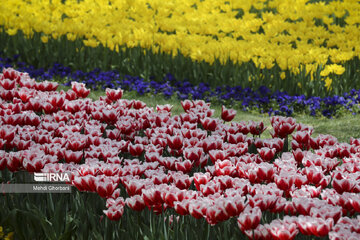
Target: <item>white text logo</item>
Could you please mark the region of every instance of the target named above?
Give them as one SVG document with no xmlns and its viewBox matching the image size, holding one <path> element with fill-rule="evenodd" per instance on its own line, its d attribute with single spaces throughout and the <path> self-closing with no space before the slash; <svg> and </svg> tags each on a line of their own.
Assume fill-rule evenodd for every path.
<svg viewBox="0 0 360 240">
<path fill-rule="evenodd" d="M 70 173 L 34 173 L 34 181 L 39 182 L 70 182 Z"/>
</svg>

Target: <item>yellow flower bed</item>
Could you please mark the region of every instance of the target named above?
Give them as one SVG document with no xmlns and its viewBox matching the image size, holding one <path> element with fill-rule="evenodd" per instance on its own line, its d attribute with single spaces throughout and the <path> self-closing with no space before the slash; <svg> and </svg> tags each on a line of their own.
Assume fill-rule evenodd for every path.
<svg viewBox="0 0 360 240">
<path fill-rule="evenodd" d="M 289 70 L 296 75 L 302 66 L 311 77 L 321 65 L 321 76 L 325 79 L 331 73 L 341 75 L 344 71 L 343 63 L 360 55 L 360 32 L 358 27 L 360 23 L 360 3 L 354 0 L 338 1 L 325 1 L 285 0 L 229 0 L 225 1 L 211 0 L 99 0 L 68 0 L 64 1 L 58 0 L 5 0 L 0 5 L 0 25 L 4 26 L 8 34 L 14 34 L 20 29 L 29 37 L 35 32 L 43 33 L 42 41 L 47 42 L 49 37 L 56 38 L 65 34 L 70 41 L 83 36 L 85 45 L 95 47 L 100 44 L 118 52 L 123 45 L 129 48 L 139 46 L 158 52 L 164 52 L 175 55 L 179 52 L 195 61 L 205 61 L 211 64 L 218 58 L 222 64 L 229 61 L 240 64 L 252 61 L 261 69 L 273 67 L 276 62 L 282 71 Z M 326 86 L 329 90 L 329 79 Z"/>
</svg>

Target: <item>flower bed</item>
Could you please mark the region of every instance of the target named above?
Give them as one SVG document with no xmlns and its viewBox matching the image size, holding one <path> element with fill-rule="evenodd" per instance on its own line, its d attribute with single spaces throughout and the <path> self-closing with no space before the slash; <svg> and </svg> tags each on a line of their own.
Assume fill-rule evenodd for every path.
<svg viewBox="0 0 360 240">
<path fill-rule="evenodd" d="M 181 103 L 185 112 L 172 117 L 170 105 L 157 106 L 155 110 L 141 101 L 122 99 L 122 90 L 106 89 L 106 96 L 94 101 L 86 98 L 90 92 L 83 84 L 73 82 L 71 90 L 57 92 L 57 83 L 45 81 L 37 83 L 26 74 L 10 69 L 4 69 L 0 79 L 1 90 L 0 131 L 0 170 L 36 172 L 72 172 L 71 184 L 82 192 L 93 192 L 106 200 L 105 216 L 114 221 L 119 221 L 125 211 L 142 211 L 147 208 L 157 215 L 173 210 L 177 216 L 189 215 L 196 219 L 204 219 L 212 226 L 233 218 L 237 219 L 239 230 L 251 239 L 294 239 L 297 235 L 322 237 L 327 236 L 331 239 L 356 239 L 360 237 L 360 183 L 359 179 L 360 161 L 360 139 L 351 139 L 349 143 L 339 143 L 335 137 L 328 135 L 312 136 L 313 128 L 296 122 L 293 118 L 271 117 L 271 139 L 261 139 L 260 135 L 268 128 L 261 122 L 231 122 L 237 112 L 222 107 L 221 119 L 214 118 L 210 104 L 200 100 L 196 101 L 185 100 Z M 171 223 L 176 225 L 177 217 L 173 216 Z M 126 190 L 121 192 L 120 186 Z"/>
<path fill-rule="evenodd" d="M 355 1 L 346 2 L 329 0 L 292 2 L 275 0 L 269 1 L 201 1 L 187 0 L 182 3 L 172 0 L 165 4 L 158 0 L 123 2 L 103 0 L 91 1 L 74 1 L 70 0 L 32 3 L 24 0 L 8 0 L 0 6 L 0 37 L 3 47 L 9 54 L 22 53 L 26 59 L 43 67 L 49 63 L 60 62 L 66 65 L 73 64 L 77 68 L 100 67 L 105 70 L 116 69 L 127 74 L 162 77 L 165 72 L 172 72 L 179 80 L 183 73 L 194 83 L 207 81 L 213 85 L 218 85 L 225 81 L 243 87 L 263 85 L 274 90 L 288 90 L 291 94 L 303 93 L 309 96 L 313 94 L 324 96 L 331 94 L 342 94 L 354 88 L 360 88 L 358 81 L 359 49 L 358 50 L 359 3 Z"/>
<path fill-rule="evenodd" d="M 17 66 L 18 71 L 26 71 L 32 77 L 39 80 L 52 79 L 70 79 L 64 84 L 70 86 L 72 81 L 85 83 L 87 87 L 92 89 L 121 88 L 128 91 L 135 91 L 141 95 L 146 94 L 161 94 L 168 98 L 175 96 L 182 100 L 190 98 L 197 100 L 213 101 L 237 106 L 245 111 L 250 110 L 254 110 L 271 115 L 281 115 L 290 116 L 297 113 L 304 113 L 313 116 L 321 115 L 330 118 L 344 111 L 355 115 L 359 112 L 360 94 L 359 90 L 353 90 L 340 96 L 334 96 L 321 98 L 317 96 L 307 97 L 303 95 L 290 95 L 285 92 L 278 92 L 271 93 L 270 89 L 263 86 L 256 90 L 248 88 L 224 86 L 215 88 L 211 88 L 207 83 L 200 83 L 197 87 L 186 80 L 182 81 L 174 78 L 171 74 L 167 74 L 163 81 L 148 80 L 140 77 L 130 76 L 121 77 L 120 73 L 116 71 L 101 71 L 99 68 L 89 72 L 85 72 L 78 70 L 74 71 L 69 67 L 64 66 L 60 64 L 54 64 L 50 69 L 37 69 L 22 62 L 18 62 L 16 57 L 12 58 L 0 58 L 0 67 L 8 67 Z"/>
</svg>

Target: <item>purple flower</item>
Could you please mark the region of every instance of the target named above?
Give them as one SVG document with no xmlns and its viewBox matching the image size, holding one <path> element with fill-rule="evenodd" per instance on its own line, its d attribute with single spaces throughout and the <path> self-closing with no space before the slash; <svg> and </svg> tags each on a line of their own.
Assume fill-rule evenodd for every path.
<svg viewBox="0 0 360 240">
<path fill-rule="evenodd" d="M 0 68 L 14 67 L 16 69 L 23 72 L 28 72 L 30 76 L 39 80 L 45 80 L 55 78 L 66 78 L 70 80 L 63 85 L 70 86 L 71 81 L 83 82 L 90 88 L 94 89 L 119 88 L 129 91 L 135 91 L 141 95 L 146 93 L 161 94 L 167 98 L 171 97 L 175 94 L 181 100 L 189 98 L 206 100 L 215 99 L 221 103 L 232 104 L 239 103 L 245 111 L 251 109 L 256 109 L 260 112 L 266 112 L 270 115 L 283 115 L 290 116 L 295 112 L 301 111 L 309 114 L 313 116 L 320 114 L 329 118 L 337 114 L 339 109 L 345 109 L 353 114 L 355 114 L 360 111 L 358 107 L 360 100 L 360 90 L 353 89 L 347 93 L 340 96 L 335 95 L 322 98 L 315 96 L 307 97 L 304 95 L 290 95 L 286 92 L 276 91 L 272 93 L 268 87 L 261 86 L 256 90 L 248 87 L 234 86 L 217 86 L 213 88 L 207 83 L 202 82 L 197 85 L 193 84 L 186 79 L 176 79 L 171 73 L 167 73 L 161 80 L 154 77 L 147 79 L 135 76 L 123 75 L 116 71 L 102 71 L 98 67 L 88 72 L 84 72 L 80 70 L 75 70 L 58 63 L 54 63 L 49 69 L 35 68 L 23 62 L 18 62 L 19 54 L 11 58 L 4 56 L 4 52 L 0 52 Z"/>
</svg>

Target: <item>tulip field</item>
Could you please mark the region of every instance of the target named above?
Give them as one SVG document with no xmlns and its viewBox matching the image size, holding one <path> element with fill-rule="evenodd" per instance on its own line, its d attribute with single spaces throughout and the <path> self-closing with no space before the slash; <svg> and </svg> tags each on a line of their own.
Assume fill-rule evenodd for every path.
<svg viewBox="0 0 360 240">
<path fill-rule="evenodd" d="M 347 1 L 329 0 L 230 0 L 226 1 L 204 0 L 170 0 L 165 3 L 161 0 L 53 0 L 49 1 L 37 0 L 5 0 L 0 6 L 0 39 L 3 46 L 0 50 L 6 52 L 9 58 L 17 53 L 23 62 L 45 68 L 54 63 L 61 63 L 79 70 L 91 70 L 96 67 L 104 71 L 117 69 L 122 73 L 148 78 L 154 76 L 158 81 L 168 73 L 172 74 L 179 80 L 187 79 L 197 84 L 206 82 L 212 86 L 226 84 L 231 86 L 254 87 L 266 86 L 273 91 L 280 90 L 295 94 L 326 96 L 343 93 L 360 88 L 358 67 L 359 63 L 359 2 L 351 0 Z"/>
<path fill-rule="evenodd" d="M 3 194 L 0 199 L 2 210 L 0 221 L 14 233 L 15 239 L 250 239 L 360 239 L 360 139 L 351 138 L 349 143 L 339 142 L 334 136 L 321 134 L 316 137 L 312 136 L 313 128 L 297 122 L 295 118 L 276 116 L 270 118 L 271 130 L 261 122 L 233 122 L 236 111 L 222 106 L 221 119 L 213 117 L 214 112 L 209 104 L 201 100 L 185 100 L 181 102 L 184 112 L 178 115 L 171 115 L 172 106 L 168 104 L 149 108 L 143 101 L 122 99 L 123 90 L 107 89 L 106 95 L 96 100 L 87 98 L 90 92 L 83 84 L 74 82 L 69 90 L 57 91 L 58 83 L 49 81 L 37 82 L 26 73 L 7 68 L 0 75 L 0 122 L 0 165 L 2 182 L 18 182 L 23 172 L 72 172 L 71 182 L 66 183 L 73 187 L 72 194 Z M 270 131 L 271 138 L 262 137 L 265 131 Z"/>
<path fill-rule="evenodd" d="M 360 1 L 345 0 L 225 0 L 4 0 L 0 7 L 0 240 L 22 239 L 69 239 L 220 240 L 248 239 L 253 240 L 301 240 L 309 239 L 360 240 L 360 127 L 358 119 L 360 112 Z M 40 182 L 64 187 L 69 192 L 38 192 Z M 33 189 L 23 190 L 33 183 Z"/>
</svg>

